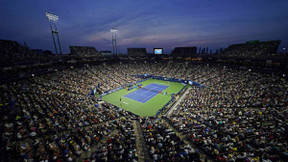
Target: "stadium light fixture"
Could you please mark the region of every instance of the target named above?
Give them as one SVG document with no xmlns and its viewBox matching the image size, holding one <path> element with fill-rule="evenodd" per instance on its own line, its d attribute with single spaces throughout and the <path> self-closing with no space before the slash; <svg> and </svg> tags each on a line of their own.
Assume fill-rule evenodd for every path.
<svg viewBox="0 0 288 162">
<path fill-rule="evenodd" d="M 111 27 L 110 32 L 114 33 L 118 31 L 116 28 L 112 28 Z"/>
<path fill-rule="evenodd" d="M 114 54 L 118 54 L 118 49 L 116 41 L 116 32 L 119 31 L 115 28 L 111 28 L 110 31 L 112 34 L 112 53 Z"/>
<path fill-rule="evenodd" d="M 45 14 L 49 21 L 51 21 L 55 22 L 59 20 L 59 17 L 57 15 L 47 12 Z"/>
<path fill-rule="evenodd" d="M 59 19 L 60 18 L 56 15 L 49 12 L 45 12 L 45 14 L 50 23 L 51 32 L 54 44 L 54 46 L 56 54 L 58 54 L 58 49 L 59 47 L 60 54 L 62 54 L 62 51 L 59 37 L 59 33 L 57 29 L 56 23 Z M 55 40 L 54 34 L 56 36 L 58 44 L 58 48 L 57 47 Z M 52 25 L 52 24 L 54 24 L 54 29 Z"/>
</svg>

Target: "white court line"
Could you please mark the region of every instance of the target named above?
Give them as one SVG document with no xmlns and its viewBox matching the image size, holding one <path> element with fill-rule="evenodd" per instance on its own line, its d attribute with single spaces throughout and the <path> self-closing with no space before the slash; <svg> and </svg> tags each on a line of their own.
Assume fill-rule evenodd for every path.
<svg viewBox="0 0 288 162">
<path fill-rule="evenodd" d="M 135 98 L 135 100 L 143 103 L 146 99 L 150 97 L 150 99 L 152 95 L 153 97 L 157 95 L 153 95 L 155 94 L 153 93 L 147 96 L 147 92 L 148 94 L 152 92 L 148 91 L 149 90 L 143 90 L 145 91 L 141 93 L 136 93 L 135 95 L 136 99 L 138 96 L 141 98 L 145 97 L 143 101 L 143 99 L 141 100 L 136 100 Z"/>
<path fill-rule="evenodd" d="M 156 92 L 152 93 L 151 92 L 151 91 L 144 89 L 137 89 L 141 91 L 140 93 L 137 93 L 137 90 L 133 92 L 132 93 L 131 99 L 144 103 L 145 100 L 145 102 L 151 99 L 158 94 L 159 94 L 159 93 Z M 161 91 L 165 90 L 167 88 L 169 87 L 165 87 L 166 88 L 164 89 L 162 89 L 163 87 L 160 86 L 160 87 L 157 85 L 153 86 L 155 85 L 150 85 L 152 86 L 147 86 L 152 88 L 148 88 L 155 91 Z M 137 97 L 138 99 L 138 96 L 141 98 L 145 96 L 146 96 L 148 97 L 143 98 L 145 99 L 140 100 L 136 100 Z M 132 99 L 132 96 L 135 96 L 135 99 L 133 99 L 134 97 Z M 149 96 L 146 95 L 150 93 L 152 94 L 149 95 L 147 95 Z M 160 90 L 157 88 L 161 88 Z M 156 93 L 157 93 L 156 95 L 155 93 Z"/>
<path fill-rule="evenodd" d="M 157 96 L 153 94 L 153 97 L 152 96 L 152 95 L 150 95 L 143 100 L 142 103 L 144 103 L 144 100 L 145 102 L 148 101 L 148 100 L 145 99 L 150 98 L 149 100 L 152 99 L 154 96 Z"/>
<path fill-rule="evenodd" d="M 149 101 L 151 99 L 155 96 L 159 94 L 160 93 L 155 94 L 156 92 L 152 94 L 145 98 L 143 101 L 145 101 L 145 102 L 149 100 L 146 100 L 146 99 L 150 97 Z M 149 92 L 149 91 L 148 90 L 148 92 Z M 142 101 L 142 103 L 143 103 L 143 102 Z"/>
</svg>

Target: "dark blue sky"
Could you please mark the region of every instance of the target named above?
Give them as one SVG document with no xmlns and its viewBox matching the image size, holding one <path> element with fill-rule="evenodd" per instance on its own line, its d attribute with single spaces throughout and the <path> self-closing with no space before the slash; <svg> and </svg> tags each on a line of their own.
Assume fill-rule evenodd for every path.
<svg viewBox="0 0 288 162">
<path fill-rule="evenodd" d="M 49 11 L 58 15 L 60 20 L 56 23 L 60 33 L 60 39 L 64 53 L 69 53 L 69 45 L 80 45 L 93 46 L 100 50 L 111 50 L 111 37 L 110 28 L 115 27 L 120 31 L 117 34 L 117 42 L 122 53 L 126 53 L 127 47 L 146 47 L 150 53 L 154 47 L 162 47 L 168 53 L 176 46 L 187 46 L 208 47 L 213 49 L 224 47 L 234 43 L 242 43 L 248 40 L 283 40 L 279 48 L 288 47 L 288 0 L 235 0 L 231 1 L 225 0 L 117 0 L 40 0 L 0 0 L 0 39 L 16 40 L 22 43 L 25 41 L 29 47 L 54 50 L 49 24 L 45 16 L 45 11 Z"/>
</svg>

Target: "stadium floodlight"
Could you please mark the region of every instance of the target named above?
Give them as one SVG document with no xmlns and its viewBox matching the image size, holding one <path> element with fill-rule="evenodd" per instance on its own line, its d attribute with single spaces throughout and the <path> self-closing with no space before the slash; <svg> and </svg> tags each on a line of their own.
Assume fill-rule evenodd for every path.
<svg viewBox="0 0 288 162">
<path fill-rule="evenodd" d="M 113 33 L 117 32 L 118 30 L 116 28 L 112 28 L 109 30 Z"/>
<path fill-rule="evenodd" d="M 49 21 L 51 21 L 55 22 L 59 20 L 59 17 L 57 15 L 47 12 L 45 14 Z"/>
<path fill-rule="evenodd" d="M 59 19 L 60 18 L 56 15 L 49 12 L 45 12 L 45 14 L 50 23 L 51 32 L 53 40 L 56 53 L 57 55 L 58 53 L 57 46 L 56 44 L 54 35 L 56 35 L 57 40 L 60 53 L 61 55 L 62 53 L 61 46 L 59 37 L 59 33 L 57 29 L 56 23 Z M 52 25 L 52 24 L 54 24 L 54 30 Z"/>
<path fill-rule="evenodd" d="M 113 54 L 117 54 L 118 53 L 117 49 L 116 36 L 116 32 L 119 31 L 115 28 L 111 28 L 110 31 L 112 34 L 112 52 Z"/>
</svg>

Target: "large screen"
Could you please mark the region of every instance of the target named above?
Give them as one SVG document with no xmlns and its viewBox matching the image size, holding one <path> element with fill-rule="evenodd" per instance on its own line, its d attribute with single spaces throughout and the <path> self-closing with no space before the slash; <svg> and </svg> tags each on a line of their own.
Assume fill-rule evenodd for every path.
<svg viewBox="0 0 288 162">
<path fill-rule="evenodd" d="M 163 48 L 154 48 L 154 54 L 163 54 Z"/>
</svg>

